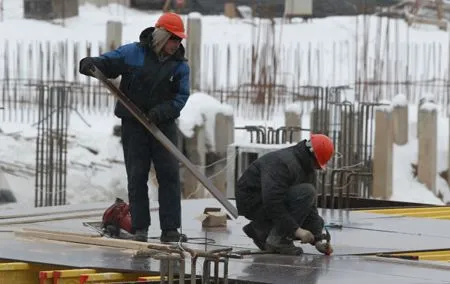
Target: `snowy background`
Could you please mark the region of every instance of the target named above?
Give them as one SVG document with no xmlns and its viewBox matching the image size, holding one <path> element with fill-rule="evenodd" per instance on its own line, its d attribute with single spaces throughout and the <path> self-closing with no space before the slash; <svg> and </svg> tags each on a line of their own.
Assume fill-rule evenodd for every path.
<svg viewBox="0 0 450 284">
<path fill-rule="evenodd" d="M 117 196 L 126 198 L 126 178 L 119 138 L 112 135 L 114 125 L 120 122 L 111 114 L 82 113 L 82 117 L 89 126 L 75 112 L 70 115 L 68 165 L 68 200 L 70 204 L 113 200 Z M 87 4 L 80 7 L 78 17 L 64 20 L 64 25 L 23 18 L 23 1 L 11 0 L 4 0 L 3 18 L 0 24 L 0 67 L 5 65 L 4 56 L 5 52 L 15 53 L 20 52 L 14 48 L 18 44 L 28 44 L 43 41 L 59 41 L 64 40 L 78 42 L 82 44 L 104 42 L 107 20 L 118 20 L 123 22 L 123 43 L 136 41 L 141 30 L 153 24 L 161 14 L 136 11 L 115 4 L 100 8 Z M 0 121 L 0 161 L 23 165 L 19 176 L 5 172 L 0 174 L 0 188 L 11 188 L 18 199 L 18 204 L 8 204 L 0 208 L 9 208 L 17 206 L 33 206 L 34 198 L 34 183 L 33 170 L 35 162 L 35 146 L 36 128 L 30 123 L 16 123 Z M 291 24 L 277 25 L 278 43 L 291 46 L 315 44 L 321 46 L 324 56 L 333 56 L 330 47 L 334 41 L 351 43 L 362 31 L 355 29 L 356 17 L 331 17 L 322 19 L 316 19 L 306 24 L 295 21 Z M 404 146 L 394 146 L 394 193 L 391 200 L 418 202 L 433 204 L 445 204 L 435 196 L 423 185 L 417 182 L 412 176 L 411 165 L 417 161 L 417 141 L 415 132 L 417 121 L 417 104 L 411 104 L 409 114 L 409 143 Z M 251 46 L 253 35 L 251 25 L 248 20 L 240 19 L 231 20 L 223 16 L 202 16 L 203 41 L 209 43 Z M 326 57 L 312 70 L 314 74 L 321 73 L 318 77 L 305 76 L 303 82 L 311 80 L 318 84 L 351 84 L 354 80 L 355 73 L 352 53 L 354 49 L 350 48 L 335 55 L 333 62 L 339 65 L 328 66 Z M 189 136 L 196 124 L 203 123 L 205 117 L 217 111 L 231 113 L 233 109 L 202 93 L 194 93 L 181 114 L 179 125 L 184 134 Z M 406 38 L 419 44 L 432 42 L 446 46 L 449 40 L 448 33 L 427 27 L 407 29 L 404 21 L 398 21 L 398 40 L 403 42 Z M 443 107 L 440 103 L 438 123 L 438 172 L 446 170 L 448 165 L 449 122 Z M 269 120 L 259 121 L 249 120 L 235 112 L 235 126 L 254 124 L 278 127 L 284 125 L 284 117 L 281 112 Z M 436 175 L 438 190 L 444 195 L 445 201 L 450 202 L 450 190 L 446 182 Z M 248 136 L 240 130 L 236 130 L 235 141 L 239 143 L 248 143 Z M 446 70 L 446 63 L 439 68 L 420 72 L 431 76 Z M 231 82 L 239 82 L 240 72 L 233 72 L 230 77 Z M 371 29 L 377 29 L 376 18 L 369 18 Z M 212 79 L 210 72 L 201 75 L 205 82 Z M 305 115 L 302 121 L 304 127 L 309 127 L 309 118 Z M 442 62 L 447 62 L 448 53 L 444 51 L 441 56 Z M 0 80 L 5 76 L 3 68 L 0 68 Z M 98 154 L 91 153 L 86 147 L 97 150 Z M 238 65 L 238 58 L 234 58 L 231 64 Z M 152 199 L 156 198 L 156 191 L 152 188 Z M 4 47 L 6 40 L 10 47 L 7 51 Z M 219 84 L 226 83 L 222 76 Z M 31 66 L 28 71 L 34 72 L 35 68 Z M 374 38 L 369 38 L 369 43 L 374 42 Z M 211 134 L 211 125 L 206 129 Z M 152 187 L 154 180 L 148 184 Z M 67 68 L 75 68 L 71 64 Z M 29 72 L 18 76 L 25 76 Z"/>
</svg>

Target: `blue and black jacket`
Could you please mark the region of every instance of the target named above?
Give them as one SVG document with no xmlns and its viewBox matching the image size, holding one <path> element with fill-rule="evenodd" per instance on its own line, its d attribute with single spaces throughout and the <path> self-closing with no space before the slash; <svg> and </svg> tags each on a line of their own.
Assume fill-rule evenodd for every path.
<svg viewBox="0 0 450 284">
<path fill-rule="evenodd" d="M 185 49 L 181 44 L 177 52 L 162 63 L 151 47 L 153 26 L 142 31 L 139 38 L 139 42 L 132 43 L 121 46 L 115 50 L 103 54 L 97 57 L 93 57 L 94 63 L 108 78 L 115 78 L 120 75 L 122 76 L 119 88 L 144 112 L 155 111 L 160 122 L 169 122 L 174 120 L 179 117 L 181 111 L 185 105 L 190 94 L 189 78 L 190 70 L 189 66 L 185 57 Z M 134 116 L 119 102 L 117 102 L 114 112 L 117 117 L 122 118 L 130 118 Z M 82 73 L 89 76 L 90 74 Z"/>
</svg>

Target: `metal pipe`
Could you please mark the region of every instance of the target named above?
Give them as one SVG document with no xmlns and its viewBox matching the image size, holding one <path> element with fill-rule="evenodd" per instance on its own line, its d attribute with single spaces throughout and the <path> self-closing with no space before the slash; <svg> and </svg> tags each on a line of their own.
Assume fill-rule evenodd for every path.
<svg viewBox="0 0 450 284">
<path fill-rule="evenodd" d="M 368 172 L 353 172 L 349 174 L 348 173 L 346 180 L 346 184 L 350 183 L 351 178 L 354 176 L 362 176 L 371 177 L 373 176 L 372 173 Z M 350 206 L 350 196 L 349 187 L 347 187 L 346 196 L 346 208 L 348 209 Z"/>
<path fill-rule="evenodd" d="M 191 284 L 196 284 L 196 266 L 198 257 L 197 256 L 193 256 L 191 259 L 191 277 L 190 275 L 191 280 Z"/>
</svg>

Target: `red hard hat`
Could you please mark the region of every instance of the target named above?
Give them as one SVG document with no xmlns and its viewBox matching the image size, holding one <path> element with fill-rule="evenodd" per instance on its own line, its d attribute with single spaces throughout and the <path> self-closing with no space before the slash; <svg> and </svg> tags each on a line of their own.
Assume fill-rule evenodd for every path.
<svg viewBox="0 0 450 284">
<path fill-rule="evenodd" d="M 164 14 L 160 17 L 155 25 L 155 27 L 159 28 L 163 28 L 175 35 L 181 38 L 187 38 L 183 22 L 181 18 L 178 14 L 169 12 Z"/>
<path fill-rule="evenodd" d="M 311 147 L 311 151 L 314 155 L 319 165 L 322 169 L 326 168 L 326 165 L 328 162 L 332 157 L 334 153 L 334 146 L 332 141 L 328 136 L 321 134 L 312 134 L 310 138 Z"/>
</svg>

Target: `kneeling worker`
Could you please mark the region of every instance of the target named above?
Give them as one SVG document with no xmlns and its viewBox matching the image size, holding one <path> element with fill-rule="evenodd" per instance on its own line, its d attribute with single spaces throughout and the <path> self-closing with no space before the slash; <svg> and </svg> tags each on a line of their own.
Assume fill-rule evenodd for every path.
<svg viewBox="0 0 450 284">
<path fill-rule="evenodd" d="M 334 153 L 334 147 L 330 138 L 321 134 L 312 134 L 309 140 L 304 140 L 293 146 L 271 152 L 264 155 L 252 163 L 238 180 L 235 193 L 236 197 L 236 203 L 239 214 L 252 221 L 243 228 L 247 236 L 251 238 L 259 249 L 282 254 L 297 255 L 304 253 L 302 249 L 294 245 L 293 241 L 297 240 L 314 245 L 319 252 L 328 254 L 333 251 L 330 245 L 318 241 L 324 226 L 324 220 L 319 216 L 316 204 L 316 190 L 313 184 L 315 180 L 315 170 L 324 169 Z"/>
</svg>

